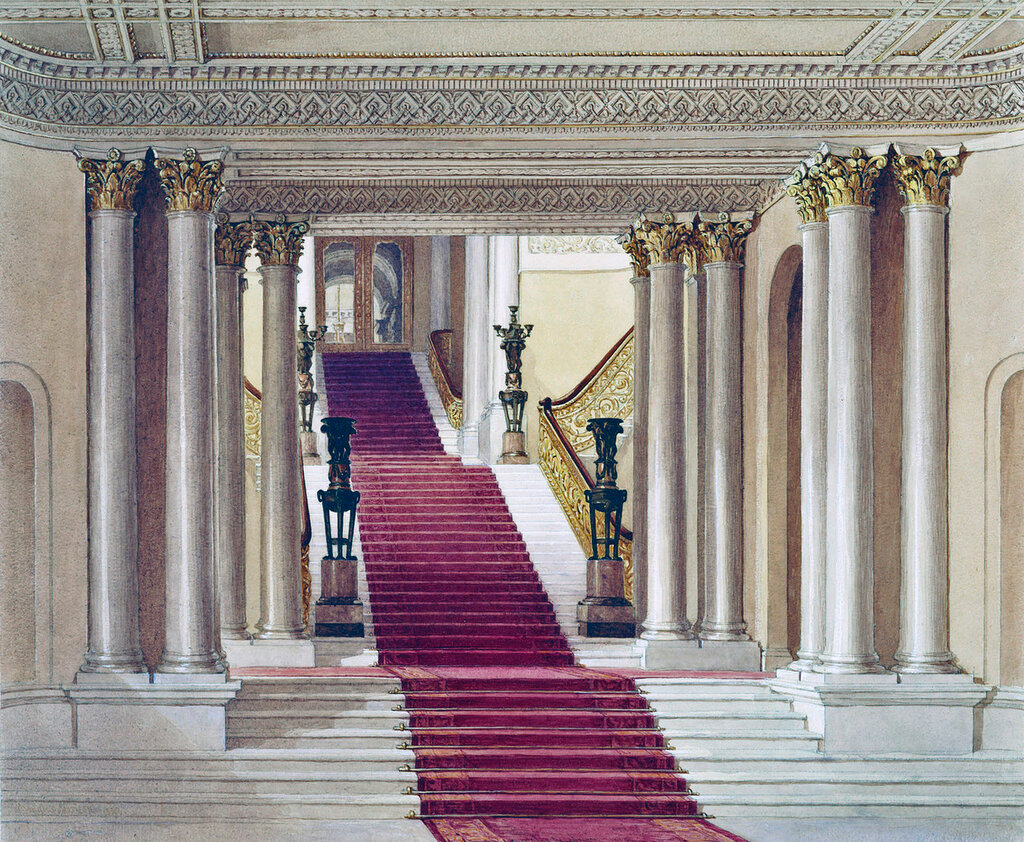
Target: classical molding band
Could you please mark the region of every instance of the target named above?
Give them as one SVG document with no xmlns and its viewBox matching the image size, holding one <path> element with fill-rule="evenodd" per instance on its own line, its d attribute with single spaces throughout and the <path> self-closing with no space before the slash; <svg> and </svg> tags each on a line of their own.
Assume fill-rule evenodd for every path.
<svg viewBox="0 0 1024 842">
<path fill-rule="evenodd" d="M 119 149 L 109 149 L 106 160 L 102 161 L 83 158 L 78 161 L 79 169 L 86 174 L 86 191 L 89 211 L 100 210 L 133 210 L 134 198 L 145 168 L 145 160 L 124 161 L 122 153 Z"/>
<path fill-rule="evenodd" d="M 811 175 L 810 169 L 806 163 L 801 162 L 791 177 L 786 181 L 786 191 L 789 196 L 795 199 L 801 220 L 805 224 L 826 221 L 826 201 L 824 192 L 820 179 L 816 176 Z"/>
<path fill-rule="evenodd" d="M 215 264 L 219 266 L 227 266 L 243 268 L 247 254 L 253 243 L 253 226 L 251 222 L 246 220 L 232 223 L 226 214 L 218 214 L 216 218 L 216 227 L 214 244 L 215 248 Z"/>
<path fill-rule="evenodd" d="M 310 228 L 308 221 L 303 221 L 288 223 L 284 215 L 279 215 L 273 222 L 253 221 L 254 244 L 263 266 L 292 266 L 297 265 L 303 249 L 303 238 Z"/>
<path fill-rule="evenodd" d="M 929 205 L 948 206 L 951 177 L 959 171 L 962 161 L 962 155 L 942 156 L 933 148 L 927 148 L 921 156 L 897 154 L 892 158 L 892 168 L 900 192 L 906 205 Z"/>
<path fill-rule="evenodd" d="M 849 156 L 836 155 L 826 151 L 818 153 L 810 170 L 811 176 L 820 180 L 828 208 L 856 205 L 865 206 L 870 204 L 876 180 L 888 164 L 888 155 L 868 156 L 860 147 L 854 147 Z"/>
<path fill-rule="evenodd" d="M 165 192 L 169 211 L 190 211 L 211 213 L 221 193 L 223 185 L 222 175 L 223 163 L 219 160 L 205 162 L 201 161 L 196 150 L 190 147 L 184 150 L 182 160 L 167 158 L 159 158 L 154 161 L 160 180 Z"/>
<path fill-rule="evenodd" d="M 702 255 L 704 263 L 728 262 L 743 263 L 746 239 L 752 227 L 752 221 L 745 219 L 731 219 L 728 213 L 720 213 L 717 218 L 708 219 L 703 216 L 699 219 L 698 232 L 702 245 Z"/>
<path fill-rule="evenodd" d="M 658 179 L 533 179 L 469 181 L 459 179 L 417 180 L 412 179 L 369 182 L 307 181 L 287 184 L 280 181 L 236 181 L 229 184 L 220 208 L 231 213 L 310 213 L 316 215 L 383 214 L 511 214 L 624 215 L 628 221 L 640 207 L 705 207 L 720 210 L 749 210 L 762 207 L 776 195 L 779 182 L 770 180 Z"/>
<path fill-rule="evenodd" d="M 208 64 L 183 77 L 175 68 L 141 65 L 105 68 L 43 60 L 0 48 L 0 124 L 20 133 L 70 139 L 160 138 L 300 140 L 366 137 L 564 136 L 667 137 L 718 132 L 773 133 L 790 128 L 835 132 L 928 129 L 946 132 L 971 128 L 1000 129 L 1024 124 L 1024 52 L 973 64 L 866 65 L 862 67 L 823 64 L 674 63 L 669 59 L 639 59 L 631 65 L 580 60 L 508 63 L 476 63 L 462 59 L 417 64 L 381 59 L 313 66 Z"/>
</svg>

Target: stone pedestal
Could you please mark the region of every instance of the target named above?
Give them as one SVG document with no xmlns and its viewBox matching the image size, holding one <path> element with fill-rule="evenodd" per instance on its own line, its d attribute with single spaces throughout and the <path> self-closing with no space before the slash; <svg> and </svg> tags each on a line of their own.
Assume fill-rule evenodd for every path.
<svg viewBox="0 0 1024 842">
<path fill-rule="evenodd" d="M 315 667 L 315 651 L 313 642 L 308 639 L 262 639 L 252 638 L 248 640 L 224 640 L 223 645 L 227 661 L 232 668 L 245 667 Z"/>
<path fill-rule="evenodd" d="M 578 603 L 577 614 L 580 635 L 587 637 L 610 637 L 629 638 L 634 637 L 636 628 L 633 606 L 624 596 L 624 561 L 620 559 L 599 558 L 587 560 L 587 597 Z"/>
<path fill-rule="evenodd" d="M 357 559 L 334 559 L 324 558 L 321 562 L 322 595 L 315 606 L 315 636 L 320 637 L 360 637 L 364 635 L 363 604 L 358 598 L 357 582 L 358 564 Z"/>
<path fill-rule="evenodd" d="M 321 465 L 322 461 L 318 450 L 317 437 L 316 433 L 311 431 L 304 431 L 299 433 L 300 450 L 302 457 L 303 465 Z"/>
<path fill-rule="evenodd" d="M 525 433 L 505 431 L 502 438 L 502 452 L 497 464 L 529 464 L 529 457 L 525 449 Z"/>
<path fill-rule="evenodd" d="M 761 669 L 761 648 L 755 641 L 700 641 L 694 640 L 638 640 L 637 645 L 641 648 L 642 668 L 650 670 L 742 671 L 755 672 Z"/>
</svg>

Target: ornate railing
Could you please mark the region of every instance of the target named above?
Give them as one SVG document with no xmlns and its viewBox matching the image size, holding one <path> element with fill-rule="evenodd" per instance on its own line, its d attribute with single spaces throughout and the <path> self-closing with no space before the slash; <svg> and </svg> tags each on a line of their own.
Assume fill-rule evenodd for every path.
<svg viewBox="0 0 1024 842">
<path fill-rule="evenodd" d="M 591 531 L 585 491 L 594 487 L 594 482 L 577 452 L 593 447 L 593 435 L 586 430 L 587 421 L 594 417 L 608 417 L 629 418 L 633 411 L 633 332 L 632 327 L 577 387 L 561 399 L 544 398 L 539 404 L 539 464 L 563 510 L 584 552 L 589 556 L 591 549 Z M 625 588 L 627 599 L 633 599 L 632 533 L 623 527 L 619 551 L 625 563 Z"/>
<path fill-rule="evenodd" d="M 462 426 L 463 402 L 461 392 L 454 387 L 451 377 L 452 363 L 452 330 L 431 331 L 428 344 L 428 363 L 449 421 L 453 428 L 458 429 Z"/>
<path fill-rule="evenodd" d="M 261 491 L 260 473 L 262 398 L 261 392 L 246 378 L 244 382 L 244 438 L 246 459 L 253 461 L 255 472 L 255 482 L 257 491 Z M 301 452 L 299 458 L 299 469 L 302 480 L 300 484 L 300 492 L 302 503 L 301 566 L 302 598 L 303 624 L 308 626 L 312 592 L 312 584 L 310 566 L 311 521 L 304 479 Z"/>
</svg>

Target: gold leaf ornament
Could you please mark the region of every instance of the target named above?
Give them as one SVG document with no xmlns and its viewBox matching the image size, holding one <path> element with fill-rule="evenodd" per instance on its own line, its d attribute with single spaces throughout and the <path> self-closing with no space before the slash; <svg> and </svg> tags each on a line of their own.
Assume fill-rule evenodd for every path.
<svg viewBox="0 0 1024 842">
<path fill-rule="evenodd" d="M 635 229 L 631 226 L 625 233 L 616 238 L 616 241 L 631 258 L 634 277 L 649 278 L 649 254 L 639 238 Z"/>
<path fill-rule="evenodd" d="M 718 220 L 712 221 L 701 219 L 699 223 L 699 233 L 703 244 L 705 263 L 724 262 L 743 263 L 746 238 L 752 228 L 752 222 L 748 220 L 731 220 L 728 214 L 719 214 Z"/>
<path fill-rule="evenodd" d="M 157 158 L 154 163 L 167 199 L 167 211 L 195 211 L 211 213 L 224 187 L 224 164 L 220 161 L 201 161 L 195 149 L 189 147 L 184 153 L 181 160 L 174 158 Z"/>
<path fill-rule="evenodd" d="M 825 207 L 826 201 L 823 189 L 819 177 L 812 175 L 809 167 L 805 164 L 801 163 L 786 184 L 786 191 L 789 196 L 795 199 L 801 219 L 804 224 L 826 221 Z"/>
<path fill-rule="evenodd" d="M 253 231 L 251 222 L 245 220 L 232 223 L 226 214 L 218 214 L 216 218 L 215 247 L 215 264 L 221 266 L 244 267 L 246 257 L 253 240 Z"/>
<path fill-rule="evenodd" d="M 828 208 L 858 205 L 869 206 L 877 178 L 884 170 L 888 161 L 887 155 L 867 156 L 863 149 L 854 146 L 849 157 L 838 156 L 831 153 L 818 153 L 815 157 L 815 163 L 810 169 L 810 174 L 820 180 Z"/>
<path fill-rule="evenodd" d="M 86 174 L 86 188 L 89 211 L 102 210 L 132 210 L 135 195 L 145 168 L 145 162 L 141 160 L 124 161 L 122 153 L 119 149 L 113 148 L 108 151 L 106 160 L 96 160 L 83 158 L 78 161 L 79 170 Z"/>
<path fill-rule="evenodd" d="M 646 252 L 649 264 L 685 262 L 694 273 L 703 256 L 700 239 L 697 235 L 692 221 L 677 221 L 673 213 L 665 213 L 661 222 L 652 221 L 642 212 L 633 224 L 632 229 Z"/>
<path fill-rule="evenodd" d="M 893 160 L 893 171 L 905 206 L 924 205 L 948 206 L 951 180 L 952 176 L 958 173 L 962 164 L 962 155 L 955 155 L 942 157 L 935 148 L 927 148 L 921 156 L 905 155 L 896 155 Z"/>
<path fill-rule="evenodd" d="M 253 225 L 255 246 L 263 265 L 268 266 L 297 265 L 303 249 L 303 238 L 310 228 L 308 221 L 293 222 L 289 223 L 284 215 L 278 215 L 273 222 L 254 221 Z"/>
</svg>

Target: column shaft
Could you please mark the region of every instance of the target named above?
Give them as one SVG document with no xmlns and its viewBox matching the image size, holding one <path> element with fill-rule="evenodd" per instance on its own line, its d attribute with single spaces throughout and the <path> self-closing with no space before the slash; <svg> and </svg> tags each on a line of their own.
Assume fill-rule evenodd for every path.
<svg viewBox="0 0 1024 842">
<path fill-rule="evenodd" d="M 487 321 L 489 313 L 488 272 L 488 238 L 484 236 L 467 236 L 465 244 L 466 259 L 465 282 L 465 307 L 463 361 L 463 424 L 460 430 L 460 453 L 470 457 L 479 457 L 481 452 L 479 437 L 481 417 L 486 406 L 489 377 L 489 345 L 493 328 Z"/>
<path fill-rule="evenodd" d="M 902 450 L 902 570 L 900 646 L 896 654 L 898 672 L 959 672 L 949 648 L 948 625 L 947 483 L 947 404 L 945 282 L 945 218 L 948 211 L 944 205 L 917 204 L 904 207 L 905 233 L 904 264 Z"/>
<path fill-rule="evenodd" d="M 430 310 L 430 331 L 451 329 L 451 286 L 450 263 L 450 238 L 446 236 L 433 236 L 431 240 Z"/>
<path fill-rule="evenodd" d="M 707 371 L 705 433 L 706 486 L 705 519 L 705 598 L 700 637 L 707 640 L 746 640 L 742 598 L 742 494 L 741 311 L 740 279 L 742 264 L 734 262 L 711 262 L 705 265 L 707 279 Z"/>
<path fill-rule="evenodd" d="M 802 286 L 800 397 L 801 545 L 801 624 L 800 641 L 795 668 L 806 669 L 816 666 L 824 647 L 825 612 L 826 518 L 826 459 L 828 356 L 828 222 L 808 222 L 801 226 L 803 247 Z"/>
<path fill-rule="evenodd" d="M 263 338 L 261 471 L 262 475 L 261 510 L 261 615 L 255 637 L 262 639 L 300 639 L 306 636 L 302 620 L 301 544 L 301 507 L 302 479 L 299 465 L 297 385 L 296 372 L 296 265 L 263 265 Z"/>
<path fill-rule="evenodd" d="M 216 385 L 216 430 L 214 446 L 216 468 L 215 483 L 216 546 L 222 639 L 243 639 L 248 637 L 245 602 L 245 538 L 243 389 L 240 291 L 241 267 L 218 265 L 216 271 L 215 331 L 217 352 L 214 373 Z"/>
<path fill-rule="evenodd" d="M 860 204 L 829 207 L 828 383 L 827 394 L 827 517 L 826 644 L 821 657 L 822 671 L 832 673 L 857 673 L 881 671 L 873 639 L 873 451 L 871 358 L 870 206 Z"/>
<path fill-rule="evenodd" d="M 137 559 L 138 555 L 133 236 L 134 211 L 102 208 L 90 212 L 90 294 L 88 300 L 88 450 L 89 554 L 88 646 L 83 672 L 145 672 L 140 643 Z"/>
<path fill-rule="evenodd" d="M 683 346 L 683 267 L 681 263 L 651 264 L 648 431 L 647 608 L 641 637 L 648 640 L 691 639 L 693 635 L 685 615 L 685 577 L 684 502 L 683 493 L 685 477 L 684 455 L 680 439 L 680 411 L 684 404 Z"/>
<path fill-rule="evenodd" d="M 634 296 L 633 426 L 632 554 L 633 570 L 633 600 L 637 617 L 642 618 L 646 615 L 647 564 L 648 452 L 649 378 L 650 354 L 650 277 L 635 275 L 632 279 Z"/>
<path fill-rule="evenodd" d="M 167 391 L 165 641 L 159 672 L 184 673 L 223 672 L 224 666 L 220 651 L 220 643 L 212 504 L 214 486 L 213 337 L 213 213 L 183 210 L 168 212 L 168 284 Z"/>
</svg>

